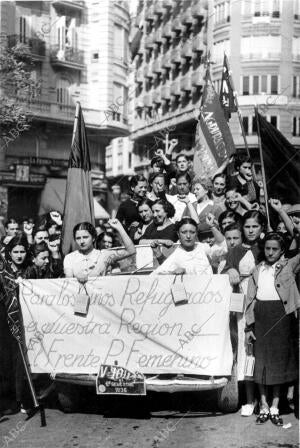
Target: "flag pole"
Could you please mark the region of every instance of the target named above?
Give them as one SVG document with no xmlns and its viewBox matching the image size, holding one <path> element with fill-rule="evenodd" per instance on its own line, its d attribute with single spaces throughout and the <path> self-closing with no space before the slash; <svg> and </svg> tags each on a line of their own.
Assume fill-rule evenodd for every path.
<svg viewBox="0 0 300 448">
<path fill-rule="evenodd" d="M 224 52 L 224 56 L 225 56 L 228 69 L 228 71 L 229 81 L 232 88 L 235 102 L 239 121 L 243 139 L 247 154 L 247 156 L 251 159 L 249 147 L 247 142 L 246 135 L 243 124 L 242 117 L 239 106 L 238 99 L 237 91 L 235 90 L 234 83 L 229 65 L 229 62 L 227 57 L 226 52 Z M 252 166 L 252 172 L 254 180 L 256 180 L 256 174 L 253 165 Z"/>
<path fill-rule="evenodd" d="M 76 132 L 78 124 L 78 119 L 80 106 L 80 102 L 76 102 L 76 105 L 75 116 L 73 128 L 72 141 L 72 145 L 73 145 Z"/>
<path fill-rule="evenodd" d="M 41 424 L 42 428 L 46 426 L 46 422 L 45 411 L 43 405 L 39 403 L 36 395 L 28 365 L 24 354 L 22 345 L 20 341 L 18 341 L 18 344 L 25 372 L 33 402 L 35 410 L 35 411 L 28 416 L 30 417 L 35 414 L 35 413 L 38 409 L 40 412 Z"/>
<path fill-rule="evenodd" d="M 255 115 L 257 123 L 258 142 L 260 158 L 262 173 L 262 178 L 264 194 L 265 203 L 267 220 L 268 227 L 268 231 L 271 228 L 270 223 L 270 218 L 268 204 L 268 197 L 266 179 L 264 163 L 263 156 L 260 127 L 258 113 L 258 108 L 259 107 L 255 106 Z"/>
</svg>

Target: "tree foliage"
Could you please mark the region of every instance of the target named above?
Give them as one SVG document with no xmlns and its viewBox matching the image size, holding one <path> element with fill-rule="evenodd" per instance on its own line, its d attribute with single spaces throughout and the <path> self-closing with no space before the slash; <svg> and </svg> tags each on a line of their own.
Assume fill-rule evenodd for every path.
<svg viewBox="0 0 300 448">
<path fill-rule="evenodd" d="M 24 130 L 29 129 L 31 120 L 30 111 L 30 103 L 36 99 L 40 92 L 40 83 L 35 81 L 32 77 L 32 72 L 34 64 L 30 50 L 27 45 L 20 43 L 10 48 L 5 42 L 1 42 L 0 49 L 0 137 L 8 136 L 14 129 L 20 129 Z"/>
</svg>

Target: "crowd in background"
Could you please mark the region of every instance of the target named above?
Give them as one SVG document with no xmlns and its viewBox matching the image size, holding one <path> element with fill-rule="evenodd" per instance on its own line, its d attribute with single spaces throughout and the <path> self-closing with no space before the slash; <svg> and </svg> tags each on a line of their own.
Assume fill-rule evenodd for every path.
<svg viewBox="0 0 300 448">
<path fill-rule="evenodd" d="M 70 277 L 76 277 L 82 282 L 93 276 L 114 274 L 124 270 L 123 260 L 134 257 L 137 245 L 151 245 L 156 262 L 154 274 L 227 274 L 234 290 L 246 296 L 245 312 L 236 316 L 237 331 L 239 336 L 237 349 L 238 381 L 243 382 L 246 392 L 246 400 L 240 411 L 243 416 L 251 416 L 258 406 L 257 424 L 262 424 L 269 420 L 278 427 L 283 424 L 279 411 L 279 400 L 282 394 L 282 385 L 288 386 L 287 398 L 290 402 L 296 394 L 294 386 L 298 381 L 297 313 L 300 306 L 299 283 L 299 265 L 300 205 L 287 203 L 286 199 L 272 194 L 269 200 L 269 222 L 262 184 L 256 181 L 251 160 L 245 156 L 236 157 L 230 176 L 225 165 L 210 179 L 199 179 L 191 169 L 186 155 L 179 154 L 174 165 L 160 149 L 151 162 L 151 171 L 148 179 L 140 175 L 130 178 L 129 197 L 120 204 L 116 217 L 105 222 L 97 222 L 95 227 L 89 222 L 77 223 L 73 230 L 73 234 L 77 249 L 64 257 L 61 250 L 61 237 L 63 218 L 56 210 L 38 219 L 25 218 L 19 222 L 11 216 L 0 228 L 1 236 L 0 365 L 0 394 L 8 400 L 2 411 L 7 413 L 17 411 L 21 406 L 27 408 L 23 385 L 24 379 L 19 357 L 7 323 L 7 303 L 11 299 L 6 287 L 6 277 L 32 279 Z M 253 378 L 246 378 L 243 369 L 250 345 L 254 345 L 256 362 Z"/>
</svg>

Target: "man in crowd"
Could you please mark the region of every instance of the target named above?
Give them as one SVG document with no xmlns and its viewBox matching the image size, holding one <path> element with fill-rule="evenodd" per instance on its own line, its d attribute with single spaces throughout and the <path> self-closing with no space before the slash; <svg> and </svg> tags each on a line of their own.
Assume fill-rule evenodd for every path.
<svg viewBox="0 0 300 448">
<path fill-rule="evenodd" d="M 235 168 L 237 172 L 237 175 L 230 176 L 229 180 L 229 184 L 230 188 L 234 188 L 251 203 L 258 202 L 260 197 L 260 188 L 258 184 L 254 181 L 253 176 L 253 169 L 251 159 L 247 156 L 239 156 L 235 161 Z"/>
</svg>

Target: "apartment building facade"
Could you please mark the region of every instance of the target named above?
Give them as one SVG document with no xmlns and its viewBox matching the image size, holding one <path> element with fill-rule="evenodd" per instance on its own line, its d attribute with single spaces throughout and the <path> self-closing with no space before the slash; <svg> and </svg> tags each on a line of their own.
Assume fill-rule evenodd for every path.
<svg viewBox="0 0 300 448">
<path fill-rule="evenodd" d="M 33 78 L 41 81 L 41 94 L 27 105 L 33 121 L 29 130 L 23 132 L 5 147 L 0 161 L 1 205 L 0 214 L 19 217 L 25 215 L 34 216 L 50 207 L 51 197 L 59 197 L 59 208 L 63 208 L 63 198 L 72 136 L 76 102 L 80 101 L 83 110 L 88 136 L 93 174 L 93 192 L 101 202 L 105 203 L 107 188 L 105 176 L 105 148 L 114 137 L 128 135 L 127 94 L 128 90 L 127 81 L 129 58 L 128 38 L 130 22 L 127 2 L 106 0 L 92 1 L 58 1 L 4 1 L 0 3 L 1 36 L 7 36 L 7 45 L 11 47 L 20 42 L 28 45 L 34 59 Z M 117 109 L 112 107 L 115 103 L 117 97 L 120 104 Z"/>
<path fill-rule="evenodd" d="M 260 111 L 295 145 L 300 146 L 300 45 L 300 2 L 296 0 L 211 0 L 157 1 L 149 0 L 139 4 L 136 25 L 143 24 L 136 28 L 135 38 L 140 41 L 133 59 L 136 69 L 135 86 L 136 92 L 132 136 L 134 143 L 134 163 L 136 172 L 147 172 L 149 163 L 155 149 L 164 144 L 164 136 L 168 133 L 170 138 L 179 138 L 178 150 L 192 156 L 198 111 L 204 84 L 204 59 L 210 51 L 211 73 L 216 89 L 220 89 L 224 50 L 229 59 L 244 125 L 250 150 L 256 160 L 258 144 L 256 124 L 254 118 L 254 106 L 258 105 Z M 237 148 L 243 151 L 244 143 L 238 120 L 235 113 L 229 122 Z"/>
</svg>

